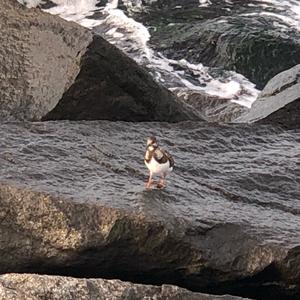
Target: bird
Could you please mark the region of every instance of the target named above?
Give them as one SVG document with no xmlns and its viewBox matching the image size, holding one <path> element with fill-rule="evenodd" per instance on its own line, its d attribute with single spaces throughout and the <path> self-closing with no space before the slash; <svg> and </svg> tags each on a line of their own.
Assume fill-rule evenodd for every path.
<svg viewBox="0 0 300 300">
<path fill-rule="evenodd" d="M 161 179 L 160 180 L 157 186 L 158 188 L 162 188 L 166 186 L 166 176 L 173 170 L 175 162 L 173 158 L 169 152 L 160 148 L 157 141 L 156 137 L 152 136 L 147 139 L 147 145 L 145 154 L 144 159 L 145 164 L 149 170 L 149 178 L 145 188 L 149 189 L 153 183 L 152 179 L 154 175 L 159 175 Z"/>
</svg>

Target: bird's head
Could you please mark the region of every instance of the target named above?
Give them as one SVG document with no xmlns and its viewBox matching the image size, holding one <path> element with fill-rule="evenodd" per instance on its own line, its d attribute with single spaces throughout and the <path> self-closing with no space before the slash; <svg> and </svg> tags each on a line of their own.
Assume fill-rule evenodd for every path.
<svg viewBox="0 0 300 300">
<path fill-rule="evenodd" d="M 157 142 L 156 137 L 152 136 L 148 138 L 147 141 L 147 147 L 150 147 L 151 146 L 155 148 L 158 147 L 158 143 Z"/>
</svg>

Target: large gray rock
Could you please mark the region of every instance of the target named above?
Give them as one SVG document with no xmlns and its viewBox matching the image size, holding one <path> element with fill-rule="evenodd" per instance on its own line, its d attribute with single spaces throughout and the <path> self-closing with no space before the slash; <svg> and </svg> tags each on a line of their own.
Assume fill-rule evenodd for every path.
<svg viewBox="0 0 300 300">
<path fill-rule="evenodd" d="M 15 119 L 29 120 L 52 119 L 101 119 L 135 121 L 147 120 L 176 121 L 199 118 L 194 112 L 177 101 L 175 96 L 165 88 L 156 83 L 145 70 L 115 47 L 111 45 L 99 36 L 93 36 L 91 32 L 74 23 L 65 21 L 57 16 L 49 15 L 37 9 L 28 9 L 13 0 L 1 0 L 0 25 L 0 120 Z"/>
<path fill-rule="evenodd" d="M 53 300 L 59 299 L 68 300 L 142 300 L 148 299 L 165 300 L 242 300 L 242 298 L 227 295 L 225 296 L 213 296 L 205 294 L 195 293 L 170 285 L 155 286 L 134 284 L 117 280 L 91 279 L 84 279 L 68 277 L 39 275 L 31 274 L 7 274 L 0 276 L 0 298 L 4 300 L 44 300 L 42 299 Z"/>
<path fill-rule="evenodd" d="M 85 277 L 117 278 L 129 281 L 157 284 L 170 283 L 203 292 L 223 294 L 228 293 L 259 299 L 296 299 L 300 296 L 299 270 L 300 190 L 298 178 L 299 137 L 296 133 L 265 126 L 219 126 L 195 122 L 172 124 L 161 123 L 95 122 L 60 122 L 1 124 L 0 156 L 0 272 L 37 272 Z M 174 155 L 176 167 L 165 190 L 145 190 L 146 171 L 143 165 L 144 140 L 150 132 L 155 132 L 163 145 Z"/>
<path fill-rule="evenodd" d="M 75 24 L 47 14 L 35 9 L 30 10 L 20 5 L 16 0 L 0 0 L 0 72 L 0 119 L 22 119 L 37 120 L 54 108 L 63 94 L 71 85 L 75 79 L 80 69 L 80 61 L 81 57 L 92 40 L 92 34 L 87 30 Z"/>
<path fill-rule="evenodd" d="M 288 128 L 300 128 L 300 65 L 296 65 L 296 66 L 277 75 L 270 80 L 258 98 L 253 104 L 250 110 L 247 114 L 243 115 L 236 120 L 238 122 L 258 122 L 268 124 L 272 124 L 281 125 Z"/>
</svg>

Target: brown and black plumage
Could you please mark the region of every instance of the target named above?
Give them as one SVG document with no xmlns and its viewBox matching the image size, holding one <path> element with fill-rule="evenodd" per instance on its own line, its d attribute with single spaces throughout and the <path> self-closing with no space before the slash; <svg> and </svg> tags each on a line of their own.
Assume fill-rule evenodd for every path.
<svg viewBox="0 0 300 300">
<path fill-rule="evenodd" d="M 166 175 L 172 171 L 175 163 L 173 158 L 169 152 L 160 148 L 158 145 L 157 139 L 155 137 L 151 137 L 147 139 L 147 146 L 145 155 L 144 159 L 145 163 L 149 170 L 149 179 L 147 183 L 147 188 L 150 188 L 152 183 L 152 177 L 155 175 L 160 175 L 161 179 L 158 186 L 163 187 L 166 185 Z"/>
</svg>

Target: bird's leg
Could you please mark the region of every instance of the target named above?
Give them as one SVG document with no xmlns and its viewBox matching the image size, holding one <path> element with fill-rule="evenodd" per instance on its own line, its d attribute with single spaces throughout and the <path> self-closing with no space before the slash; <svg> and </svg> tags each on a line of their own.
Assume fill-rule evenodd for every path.
<svg viewBox="0 0 300 300">
<path fill-rule="evenodd" d="M 159 184 L 161 187 L 165 187 L 166 185 L 166 173 L 162 173 L 161 176 L 161 178 Z"/>
<path fill-rule="evenodd" d="M 151 186 L 152 182 L 152 174 L 150 171 L 149 176 L 149 178 L 147 184 L 146 183 L 146 187 L 148 190 Z"/>
</svg>

